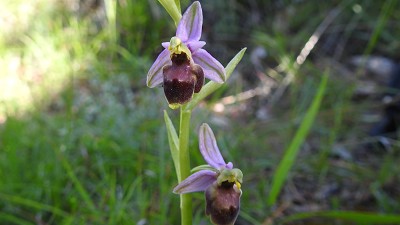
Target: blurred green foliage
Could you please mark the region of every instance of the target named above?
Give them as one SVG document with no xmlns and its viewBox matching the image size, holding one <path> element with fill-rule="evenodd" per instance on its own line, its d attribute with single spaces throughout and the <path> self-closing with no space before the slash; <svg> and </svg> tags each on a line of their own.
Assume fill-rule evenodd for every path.
<svg viewBox="0 0 400 225">
<path fill-rule="evenodd" d="M 163 112 L 167 107 L 161 89 L 149 89 L 144 85 L 147 70 L 161 49 L 161 42 L 168 41 L 175 31 L 173 22 L 157 1 L 148 0 L 90 1 L 6 1 L 0 2 L 0 123 L 0 224 L 179 224 L 179 198 L 170 192 L 176 183 L 172 161 L 169 154 Z M 203 106 L 193 114 L 192 129 L 196 131 L 199 124 L 205 121 L 216 124 L 213 128 L 224 157 L 243 170 L 245 177 L 243 186 L 242 209 L 237 224 L 278 224 L 285 221 L 285 216 L 302 210 L 311 211 L 313 205 L 326 210 L 356 210 L 372 212 L 375 225 L 394 217 L 381 218 L 378 213 L 399 214 L 400 203 L 398 187 L 400 170 L 398 166 L 398 144 L 389 152 L 360 163 L 355 160 L 341 160 L 334 157 L 338 142 L 344 142 L 345 148 L 355 148 L 363 143 L 363 113 L 377 107 L 369 101 L 355 102 L 353 98 L 357 86 L 340 74 L 340 64 L 345 66 L 347 57 L 364 54 L 370 42 L 370 52 L 399 60 L 400 10 L 397 1 L 270 1 L 202 1 L 205 18 L 203 39 L 207 41 L 206 49 L 226 64 L 240 48 L 248 47 L 239 75 L 234 73 L 228 86 L 210 98 L 208 102 L 218 102 L 219 97 L 238 93 L 259 84 L 250 55 L 256 47 L 264 48 L 268 55 L 261 61 L 264 69 L 262 76 L 267 74 L 280 83 L 289 72 L 296 75 L 285 95 L 273 104 L 269 120 L 258 120 L 256 110 L 261 109 L 269 102 L 262 99 L 247 105 L 245 110 L 230 114 L 216 114 Z M 330 73 L 325 96 L 315 123 L 289 174 L 275 207 L 268 207 L 267 201 L 273 173 L 294 135 L 320 84 L 322 73 L 328 68 Z M 294 71 L 292 66 L 305 43 L 330 12 L 335 9 L 340 10 L 339 16 L 335 18 L 303 65 Z M 342 193 L 350 192 L 367 198 L 363 203 L 336 193 L 315 200 L 310 193 L 335 186 Z M 195 224 L 205 223 L 203 194 L 194 194 Z M 204 164 L 198 152 L 196 132 L 192 132 L 190 146 L 193 159 L 192 165 Z M 360 214 L 325 213 L 330 219 L 316 221 L 322 224 L 348 224 L 331 218 L 354 216 L 356 222 Z M 182 9 L 186 8 L 190 1 L 182 1 Z M 174 123 L 177 115 L 169 113 Z M 314 215 L 298 215 L 307 218 Z M 371 41 L 376 30 L 375 41 Z"/>
</svg>

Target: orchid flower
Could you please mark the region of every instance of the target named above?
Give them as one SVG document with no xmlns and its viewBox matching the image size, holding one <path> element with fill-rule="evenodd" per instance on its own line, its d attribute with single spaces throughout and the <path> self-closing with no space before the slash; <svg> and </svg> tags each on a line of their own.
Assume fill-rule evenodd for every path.
<svg viewBox="0 0 400 225">
<path fill-rule="evenodd" d="M 170 42 L 161 43 L 165 49 L 161 52 L 149 70 L 147 77 L 147 86 L 152 88 L 163 84 L 165 96 L 171 108 L 177 108 L 181 105 L 186 103 L 191 100 L 193 93 L 198 93 L 201 89 L 204 83 L 204 77 L 221 84 L 225 81 L 225 70 L 221 63 L 205 50 L 201 48 L 207 43 L 200 40 L 202 32 L 203 15 L 200 2 L 196 1 L 190 6 L 183 15 L 177 27 L 176 36 L 172 37 Z"/>
<path fill-rule="evenodd" d="M 241 186 L 243 175 L 239 169 L 233 168 L 233 164 L 230 162 L 226 163 L 221 154 L 217 145 L 214 134 L 210 127 L 206 124 L 204 124 L 200 127 L 199 138 L 199 145 L 200 151 L 203 157 L 208 164 L 197 167 L 192 170 L 198 170 L 179 184 L 174 188 L 173 192 L 177 194 L 181 194 L 193 192 L 204 191 L 206 200 L 206 214 L 210 217 L 212 222 L 217 225 L 231 225 L 235 222 L 239 212 L 240 206 L 240 198 L 242 193 Z"/>
</svg>

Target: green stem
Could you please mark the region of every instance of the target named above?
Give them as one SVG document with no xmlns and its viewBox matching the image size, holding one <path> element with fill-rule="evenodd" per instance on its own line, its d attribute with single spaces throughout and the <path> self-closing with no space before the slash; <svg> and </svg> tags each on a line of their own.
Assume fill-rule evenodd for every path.
<svg viewBox="0 0 400 225">
<path fill-rule="evenodd" d="M 189 130 L 191 114 L 191 110 L 185 110 L 181 106 L 180 117 L 179 143 L 179 156 L 180 174 L 180 178 L 179 182 L 187 178 L 190 174 L 190 160 L 188 148 L 189 144 Z M 181 194 L 181 225 L 192 225 L 192 199 L 190 194 Z"/>
</svg>

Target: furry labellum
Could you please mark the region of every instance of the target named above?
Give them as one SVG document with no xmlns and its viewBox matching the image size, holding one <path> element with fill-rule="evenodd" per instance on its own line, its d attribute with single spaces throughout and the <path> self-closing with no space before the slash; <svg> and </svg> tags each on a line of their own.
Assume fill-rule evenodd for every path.
<svg viewBox="0 0 400 225">
<path fill-rule="evenodd" d="M 206 204 L 206 215 L 210 216 L 212 222 L 217 225 L 233 225 L 239 213 L 240 207 L 240 199 L 242 191 L 239 189 L 232 183 L 225 181 L 220 186 L 215 182 L 207 188 L 205 192 Z"/>
<path fill-rule="evenodd" d="M 173 54 L 171 58 L 172 65 L 168 65 L 163 67 L 163 79 L 164 93 L 167 100 L 171 108 L 176 108 L 180 105 L 184 104 L 191 100 L 193 93 L 198 93 L 201 89 L 204 83 L 204 74 L 202 68 L 198 65 L 191 62 L 188 58 L 184 52 L 180 54 Z"/>
</svg>

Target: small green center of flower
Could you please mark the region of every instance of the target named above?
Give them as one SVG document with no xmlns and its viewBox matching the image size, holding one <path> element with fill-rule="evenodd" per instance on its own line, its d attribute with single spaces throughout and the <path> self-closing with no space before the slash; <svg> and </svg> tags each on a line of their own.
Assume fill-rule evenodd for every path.
<svg viewBox="0 0 400 225">
<path fill-rule="evenodd" d="M 185 53 L 188 60 L 189 60 L 192 58 L 191 53 L 188 47 L 182 42 L 180 38 L 176 37 L 172 37 L 170 41 L 170 45 L 168 48 L 169 52 L 170 50 L 170 55 L 171 59 L 174 55 L 179 55 L 183 53 Z"/>
<path fill-rule="evenodd" d="M 243 177 L 243 173 L 239 169 L 235 168 L 233 169 L 222 169 L 219 174 L 217 178 L 217 182 L 219 186 L 221 186 L 223 182 L 227 182 L 236 184 L 237 188 L 241 189 L 241 185 Z"/>
</svg>

